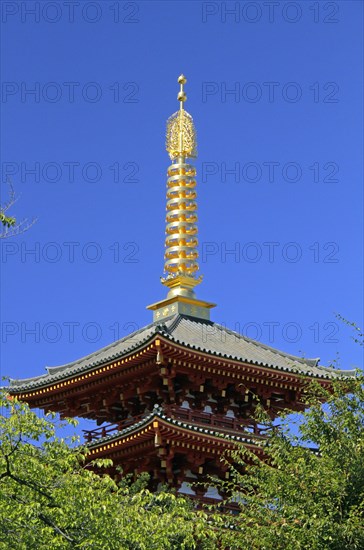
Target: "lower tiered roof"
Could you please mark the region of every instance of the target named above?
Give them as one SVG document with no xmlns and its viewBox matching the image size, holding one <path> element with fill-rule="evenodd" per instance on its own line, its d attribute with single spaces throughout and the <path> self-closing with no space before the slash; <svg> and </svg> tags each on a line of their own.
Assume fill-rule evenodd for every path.
<svg viewBox="0 0 364 550">
<path fill-rule="evenodd" d="M 133 447 L 141 442 L 152 441 L 154 448 L 156 434 L 162 433 L 165 439 L 173 440 L 174 444 L 182 443 L 183 448 L 204 447 L 204 451 L 212 455 L 234 447 L 235 443 L 239 442 L 252 449 L 258 454 L 263 452 L 262 444 L 265 438 L 242 433 L 242 431 L 218 428 L 214 429 L 210 426 L 204 426 L 174 418 L 160 406 L 156 405 L 151 413 L 147 414 L 143 418 L 124 429 L 115 432 L 105 437 L 99 438 L 87 444 L 92 458 L 104 455 L 110 455 L 114 452 Z"/>
</svg>

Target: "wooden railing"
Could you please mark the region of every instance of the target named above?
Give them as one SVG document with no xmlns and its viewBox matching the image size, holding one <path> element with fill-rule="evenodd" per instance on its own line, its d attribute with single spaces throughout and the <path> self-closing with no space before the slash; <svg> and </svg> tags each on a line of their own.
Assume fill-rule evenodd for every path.
<svg viewBox="0 0 364 550">
<path fill-rule="evenodd" d="M 106 424 L 98 428 L 91 430 L 83 430 L 84 437 L 86 442 L 88 443 L 94 440 L 102 438 L 107 436 L 116 431 L 120 431 L 131 425 L 140 421 L 144 415 L 137 416 L 125 419 L 117 423 L 112 423 Z"/>
<path fill-rule="evenodd" d="M 221 414 L 204 412 L 188 408 L 173 406 L 164 407 L 165 412 L 173 418 L 203 425 L 208 425 L 212 427 L 217 427 L 231 431 L 243 433 L 249 433 L 255 436 L 263 436 L 265 429 L 263 426 L 259 426 L 248 419 L 239 419 L 235 417 L 231 417 Z"/>
<path fill-rule="evenodd" d="M 171 405 L 169 406 L 164 406 L 163 410 L 166 415 L 176 420 L 182 420 L 188 423 L 198 424 L 202 426 L 210 426 L 241 434 L 254 435 L 254 437 L 264 437 L 264 427 L 258 426 L 250 421 L 227 416 L 220 414 L 210 413 Z M 90 442 L 105 437 L 116 431 L 120 431 L 142 420 L 146 414 L 128 418 L 117 423 L 106 424 L 98 428 L 91 430 L 83 430 L 85 441 Z"/>
</svg>

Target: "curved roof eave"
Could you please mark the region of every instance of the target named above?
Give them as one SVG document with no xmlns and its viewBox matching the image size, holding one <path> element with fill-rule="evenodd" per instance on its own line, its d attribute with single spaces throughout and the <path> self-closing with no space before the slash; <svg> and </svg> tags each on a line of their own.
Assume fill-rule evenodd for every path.
<svg viewBox="0 0 364 550">
<path fill-rule="evenodd" d="M 224 359 L 289 373 L 295 375 L 306 376 L 317 379 L 345 378 L 355 376 L 356 370 L 341 371 L 318 365 L 318 359 L 307 359 L 289 354 L 248 338 L 215 323 L 207 322 L 181 315 L 177 315 L 164 324 L 153 323 L 107 346 L 76 361 L 54 367 L 47 367 L 47 373 L 33 378 L 10 380 L 11 391 L 18 392 L 30 390 L 71 378 L 75 375 L 88 372 L 102 365 L 125 358 L 150 344 L 158 336 L 186 349 L 199 353 L 203 353 Z M 215 336 L 211 346 L 206 345 L 208 339 L 201 336 L 201 331 L 205 326 L 207 332 L 212 329 L 216 334 L 210 333 L 210 336 Z M 108 353 L 113 349 L 116 353 Z M 233 349 L 241 354 L 234 353 Z"/>
</svg>

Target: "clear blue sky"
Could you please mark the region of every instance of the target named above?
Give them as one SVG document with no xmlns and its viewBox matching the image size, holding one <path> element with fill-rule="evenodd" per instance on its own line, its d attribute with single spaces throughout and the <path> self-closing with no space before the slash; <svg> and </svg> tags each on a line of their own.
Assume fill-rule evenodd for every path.
<svg viewBox="0 0 364 550">
<path fill-rule="evenodd" d="M 167 294 L 159 281 L 163 268 L 166 169 L 170 162 L 164 147 L 165 121 L 177 108 L 177 77 L 182 71 L 187 77 L 188 110 L 194 117 L 199 139 L 198 176 L 201 271 L 205 278 L 198 290 L 198 297 L 218 303 L 212 319 L 287 352 L 321 359 L 327 365 L 340 353 L 342 369 L 362 365 L 362 349 L 350 341 L 351 332 L 335 318 L 335 312 L 363 326 L 363 105 L 363 3 L 358 1 L 332 2 L 120 2 L 116 1 L 36 2 L 2 1 L 2 179 L 9 175 L 20 198 L 12 213 L 18 217 L 39 218 L 29 232 L 2 243 L 1 284 L 2 374 L 17 378 L 44 373 L 44 367 L 68 363 L 152 321 L 152 313 L 144 308 Z"/>
</svg>

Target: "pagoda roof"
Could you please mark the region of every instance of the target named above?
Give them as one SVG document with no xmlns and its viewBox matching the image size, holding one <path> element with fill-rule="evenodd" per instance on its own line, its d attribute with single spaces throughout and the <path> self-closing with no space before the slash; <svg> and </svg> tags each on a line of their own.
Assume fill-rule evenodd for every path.
<svg viewBox="0 0 364 550">
<path fill-rule="evenodd" d="M 237 433 L 229 433 L 225 430 L 217 429 L 211 426 L 201 426 L 178 419 L 173 418 L 164 411 L 162 406 L 155 405 L 152 411 L 139 421 L 123 429 L 101 438 L 98 438 L 91 442 L 84 445 L 91 451 L 91 455 L 97 453 L 104 451 L 109 451 L 113 449 L 113 445 L 109 443 L 118 442 L 122 443 L 127 437 L 127 442 L 132 444 L 133 440 L 142 436 L 147 437 L 149 430 L 154 431 L 157 426 L 153 421 L 157 420 L 162 421 L 163 425 L 168 426 L 175 430 L 192 433 L 201 438 L 207 438 L 210 442 L 213 437 L 225 441 L 229 447 L 237 442 L 254 447 L 261 447 L 265 439 L 264 437 L 250 436 L 249 434 Z M 148 431 L 145 429 L 149 427 Z"/>
<path fill-rule="evenodd" d="M 154 322 L 107 346 L 75 361 L 60 366 L 46 367 L 47 373 L 43 375 L 26 379 L 10 380 L 10 393 L 17 393 L 49 385 L 53 383 L 93 369 L 129 355 L 143 348 L 158 336 L 184 348 L 215 357 L 282 371 L 296 375 L 307 376 L 312 378 L 327 379 L 355 376 L 355 370 L 340 370 L 319 365 L 319 358 L 311 359 L 303 358 L 286 353 L 251 339 L 216 323 L 179 314 L 163 322 Z"/>
</svg>

